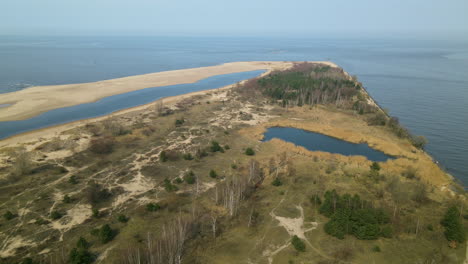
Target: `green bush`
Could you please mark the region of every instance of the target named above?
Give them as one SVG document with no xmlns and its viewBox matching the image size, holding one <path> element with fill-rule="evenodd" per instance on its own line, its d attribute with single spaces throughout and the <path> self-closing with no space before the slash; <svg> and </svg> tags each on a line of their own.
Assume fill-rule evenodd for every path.
<svg viewBox="0 0 468 264">
<path fill-rule="evenodd" d="M 94 261 L 94 257 L 87 249 L 79 248 L 73 248 L 70 253 L 69 256 L 69 262 L 67 263 L 74 264 L 88 264 L 93 262 Z"/>
<path fill-rule="evenodd" d="M 69 183 L 74 184 L 78 184 L 78 180 L 77 180 L 75 175 L 74 175 L 70 176 L 70 177 L 68 181 Z"/>
<path fill-rule="evenodd" d="M 371 170 L 374 171 L 380 171 L 381 167 L 380 166 L 377 162 L 373 162 L 371 166 L 370 167 Z"/>
<path fill-rule="evenodd" d="M 184 124 L 185 120 L 183 119 L 178 119 L 175 121 L 175 125 L 178 126 L 182 126 L 180 125 Z"/>
<path fill-rule="evenodd" d="M 92 216 L 95 218 L 99 218 L 100 217 L 100 213 L 98 209 L 97 208 L 93 208 L 92 211 Z"/>
<path fill-rule="evenodd" d="M 421 149 L 425 149 L 424 148 L 427 143 L 427 139 L 423 136 L 411 136 L 411 138 L 410 139 L 414 147 Z"/>
<path fill-rule="evenodd" d="M 63 216 L 62 213 L 61 213 L 57 211 L 52 211 L 50 214 L 50 218 L 53 220 L 57 220 L 61 218 Z"/>
<path fill-rule="evenodd" d="M 373 252 L 381 252 L 381 250 L 379 246 L 374 246 L 372 249 Z"/>
<path fill-rule="evenodd" d="M 278 178 L 280 177 L 276 177 L 272 182 L 272 185 L 277 187 L 282 185 L 282 183 L 280 179 Z"/>
<path fill-rule="evenodd" d="M 65 195 L 63 198 L 63 202 L 66 203 L 71 203 L 72 202 L 72 198 L 68 195 Z"/>
<path fill-rule="evenodd" d="M 101 243 L 103 243 L 104 244 L 109 242 L 114 238 L 115 234 L 114 230 L 112 230 L 110 226 L 108 224 L 104 224 L 99 230 L 99 236 Z"/>
<path fill-rule="evenodd" d="M 193 160 L 193 157 L 191 153 L 185 153 L 184 155 L 183 153 L 183 158 L 186 160 Z"/>
<path fill-rule="evenodd" d="M 300 238 L 295 235 L 294 235 L 291 241 L 291 243 L 296 250 L 300 252 L 304 252 L 305 250 L 305 244 Z"/>
<path fill-rule="evenodd" d="M 448 241 L 454 241 L 460 243 L 461 243 L 465 242 L 466 238 L 466 233 L 460 218 L 460 213 L 457 207 L 453 206 L 449 208 L 448 209 L 441 222 L 442 226 L 444 226 L 445 230 L 444 234 Z"/>
<path fill-rule="evenodd" d="M 6 211 L 3 215 L 4 219 L 6 220 L 10 220 L 16 217 L 16 215 L 12 213 L 12 212 L 8 210 L 9 211 Z"/>
<path fill-rule="evenodd" d="M 195 173 L 194 175 L 193 171 L 188 171 L 190 172 L 185 173 L 184 177 L 184 181 L 188 184 L 194 184 L 196 182 Z"/>
<path fill-rule="evenodd" d="M 164 187 L 167 192 L 171 192 L 179 190 L 178 189 L 178 187 L 172 184 L 170 180 L 166 178 L 164 181 Z M 181 178 L 177 178 L 176 180 L 177 182 L 177 179 L 181 180 L 179 179 Z"/>
<path fill-rule="evenodd" d="M 129 218 L 126 216 L 122 214 L 121 214 L 119 215 L 118 215 L 117 219 L 119 222 L 124 223 L 128 222 Z"/>
<path fill-rule="evenodd" d="M 255 151 L 251 148 L 250 147 L 246 149 L 245 152 L 246 155 L 251 156 L 255 155 Z"/>
<path fill-rule="evenodd" d="M 225 150 L 229 150 L 230 148 L 230 146 L 229 145 L 225 145 L 224 148 Z"/>
<path fill-rule="evenodd" d="M 210 151 L 212 152 L 216 152 L 224 150 L 222 148 L 217 141 L 213 141 L 211 142 Z"/>
<path fill-rule="evenodd" d="M 88 241 L 82 237 L 80 237 L 77 242 L 76 246 L 78 247 L 76 248 L 83 249 L 88 249 L 90 245 Z"/>
<path fill-rule="evenodd" d="M 161 209 L 161 206 L 159 204 L 155 203 L 148 203 L 146 206 L 147 211 L 153 212 L 157 211 Z"/>
<path fill-rule="evenodd" d="M 216 171 L 215 172 L 212 168 L 209 173 L 209 176 L 212 178 L 217 178 L 217 174 Z"/>
</svg>

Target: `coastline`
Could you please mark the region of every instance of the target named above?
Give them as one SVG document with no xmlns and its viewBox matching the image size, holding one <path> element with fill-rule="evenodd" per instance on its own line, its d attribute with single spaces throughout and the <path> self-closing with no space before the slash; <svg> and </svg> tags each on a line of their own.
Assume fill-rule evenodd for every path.
<svg viewBox="0 0 468 264">
<path fill-rule="evenodd" d="M 85 125 L 89 123 L 101 121 L 112 117 L 143 110 L 153 106 L 162 101 L 164 102 L 165 106 L 173 105 L 187 97 L 206 94 L 215 91 L 219 91 L 229 89 L 235 86 L 237 84 L 232 84 L 223 87 L 199 91 L 161 98 L 151 102 L 137 106 L 119 110 L 106 115 L 95 117 L 78 120 L 46 127 L 13 135 L 9 137 L 0 140 L 0 148 L 13 146 L 17 144 L 26 144 L 33 141 L 52 138 L 57 136 L 61 133 L 74 128 Z M 264 76 L 279 68 L 273 67 L 258 76 L 259 77 Z M 285 69 L 292 66 L 292 62 L 283 62 L 282 69 Z M 240 83 L 247 81 L 243 79 Z M 321 61 L 316 63 L 322 63 Z M 331 62 L 330 65 L 334 65 Z"/>
<path fill-rule="evenodd" d="M 234 87 L 236 83 L 219 88 L 211 89 L 162 98 L 149 103 L 116 111 L 107 115 L 79 120 L 26 132 L 22 133 L 0 140 L 0 148 L 9 147 L 19 144 L 27 144 L 36 141 L 42 141 L 53 138 L 66 131 L 85 125 L 89 123 L 101 121 L 112 117 L 147 109 L 157 104 L 158 102 L 163 101 L 166 106 L 171 106 L 188 97 L 206 94 L 215 91 L 220 91 Z M 401 150 L 396 151 L 391 148 L 387 148 L 383 141 L 377 142 L 370 137 L 366 138 L 356 137 L 347 133 L 342 129 L 337 129 L 340 131 L 331 131 L 331 127 L 311 127 L 307 125 L 300 125 L 296 122 L 284 122 L 287 120 L 283 120 L 279 122 L 268 122 L 259 126 L 263 132 L 267 127 L 276 126 L 290 126 L 322 134 L 355 143 L 365 142 L 371 147 L 385 153 L 396 157 L 401 156 L 411 156 L 415 155 L 406 151 L 404 155 Z M 297 62 L 237 62 L 229 64 L 255 65 L 254 67 L 268 65 L 269 67 L 260 77 L 268 74 L 275 70 L 287 69 Z M 420 154 L 426 157 L 425 160 L 429 160 L 441 171 L 449 178 L 451 182 L 457 183 L 456 179 L 442 168 L 430 154 L 421 149 Z M 380 105 L 376 103 L 365 88 L 363 86 L 363 91 L 367 97 L 368 101 L 378 107 L 382 112 L 386 114 Z M 437 181 L 439 186 L 446 187 L 448 182 L 439 176 Z M 314 61 L 314 63 L 322 63 L 334 67 L 340 67 L 331 62 Z M 180 74 L 191 69 L 171 71 L 169 73 L 178 72 Z M 107 81 L 101 81 L 94 83 L 87 83 L 82 85 L 90 85 Z M 353 78 L 343 69 L 343 72 L 351 79 Z M 146 75 L 137 75 L 132 78 L 140 78 Z M 253 132 L 254 138 L 257 133 L 262 132 L 260 130 Z M 221 67 L 226 64 L 215 66 L 211 66 L 211 68 Z M 196 70 L 202 68 L 192 68 Z M 211 76 L 219 74 L 213 74 L 214 70 Z M 133 77 L 124 77 L 128 79 Z M 120 79 L 112 79 L 114 81 Z M 241 83 L 246 81 L 244 79 Z"/>
<path fill-rule="evenodd" d="M 251 61 L 253 62 L 235 62 L 206 67 L 183 69 L 179 70 L 159 72 L 88 83 L 45 86 L 34 86 L 22 90 L 4 94 L 0 94 L 0 105 L 9 104 L 5 107 L 0 108 L 0 121 L 7 121 L 22 120 L 30 118 L 51 110 L 86 103 L 95 102 L 103 98 L 110 96 L 148 88 L 181 84 L 193 83 L 212 76 L 257 70 L 279 70 L 287 68 L 291 66 L 292 62 L 273 61 L 269 62 Z M 329 65 L 335 65 L 329 62 L 320 62 Z"/>
</svg>

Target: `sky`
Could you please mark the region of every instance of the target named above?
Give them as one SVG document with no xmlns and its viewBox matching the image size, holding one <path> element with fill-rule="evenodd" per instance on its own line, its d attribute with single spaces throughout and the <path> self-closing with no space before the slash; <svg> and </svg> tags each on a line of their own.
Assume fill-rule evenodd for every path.
<svg viewBox="0 0 468 264">
<path fill-rule="evenodd" d="M 370 36 L 374 35 L 405 36 L 425 35 L 444 36 L 448 35 L 462 37 L 468 36 L 468 0 L 291 0 L 236 0 L 230 1 L 214 0 L 0 0 L 0 35 L 203 35 L 212 36 L 307 35 L 357 35 Z"/>
</svg>

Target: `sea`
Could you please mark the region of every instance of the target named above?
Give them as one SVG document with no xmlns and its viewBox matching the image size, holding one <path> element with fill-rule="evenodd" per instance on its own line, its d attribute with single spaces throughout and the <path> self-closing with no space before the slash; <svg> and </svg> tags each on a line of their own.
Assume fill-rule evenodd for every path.
<svg viewBox="0 0 468 264">
<path fill-rule="evenodd" d="M 321 38 L 312 36 L 296 37 L 141 37 L 129 36 L 115 37 L 27 36 L 0 36 L 0 93 L 12 92 L 32 86 L 89 82 L 147 73 L 220 64 L 225 62 L 242 61 L 308 61 L 327 60 L 335 62 L 349 73 L 358 77 L 373 98 L 393 116 L 398 117 L 401 123 L 413 133 L 424 136 L 429 140 L 425 150 L 447 171 L 466 187 L 468 182 L 468 41 L 446 39 L 442 40 L 382 38 Z"/>
</svg>

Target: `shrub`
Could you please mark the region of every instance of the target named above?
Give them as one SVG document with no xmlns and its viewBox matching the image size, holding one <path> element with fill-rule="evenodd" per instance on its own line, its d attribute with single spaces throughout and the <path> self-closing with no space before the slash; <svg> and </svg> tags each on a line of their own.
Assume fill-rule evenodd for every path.
<svg viewBox="0 0 468 264">
<path fill-rule="evenodd" d="M 106 224 L 102 226 L 99 231 L 99 236 L 101 243 L 103 243 L 104 244 L 109 242 L 114 238 L 115 234 L 115 233 L 108 224 Z"/>
<path fill-rule="evenodd" d="M 371 170 L 376 171 L 380 171 L 380 169 L 381 169 L 379 164 L 377 162 L 373 162 L 371 166 L 370 167 Z"/>
<path fill-rule="evenodd" d="M 374 246 L 372 249 L 373 252 L 381 252 L 381 250 L 379 246 Z"/>
<path fill-rule="evenodd" d="M 209 173 L 209 176 L 212 178 L 217 178 L 217 174 L 216 171 L 215 172 L 212 168 Z"/>
<path fill-rule="evenodd" d="M 427 143 L 427 139 L 423 136 L 411 136 L 411 141 L 414 147 L 421 149 L 425 149 L 424 148 Z"/>
<path fill-rule="evenodd" d="M 69 183 L 74 184 L 78 184 L 78 180 L 77 180 L 75 175 L 74 175 L 70 176 L 70 177 L 68 181 Z"/>
<path fill-rule="evenodd" d="M 246 155 L 251 156 L 255 155 L 255 151 L 251 148 L 250 147 L 246 149 L 245 152 Z"/>
<path fill-rule="evenodd" d="M 90 245 L 88 241 L 82 237 L 80 237 L 77 242 L 76 247 L 77 245 L 77 248 L 81 249 L 85 249 L 89 248 Z"/>
<path fill-rule="evenodd" d="M 171 192 L 179 190 L 178 189 L 178 187 L 172 184 L 169 179 L 166 178 L 164 181 L 164 187 L 167 192 Z M 178 179 L 180 179 L 179 177 Z"/>
<path fill-rule="evenodd" d="M 102 137 L 95 139 L 91 140 L 90 145 L 90 149 L 93 153 L 100 154 L 107 154 L 111 153 L 114 149 L 115 141 L 112 137 Z"/>
<path fill-rule="evenodd" d="M 430 225 L 427 225 L 427 230 L 432 231 L 434 230 L 434 228 L 432 224 L 428 224 Z"/>
<path fill-rule="evenodd" d="M 8 210 L 9 211 L 6 211 L 3 215 L 4 219 L 9 220 L 10 220 L 16 217 L 16 215 L 12 213 L 12 212 Z"/>
<path fill-rule="evenodd" d="M 466 237 L 465 230 L 461 221 L 460 220 L 460 213 L 457 207 L 453 206 L 449 208 L 448 209 L 441 222 L 442 226 L 446 227 L 445 228 L 445 233 L 444 231 L 445 236 L 449 242 L 454 242 L 463 243 L 466 239 Z"/>
<path fill-rule="evenodd" d="M 199 159 L 203 158 L 204 157 L 208 156 L 208 152 L 204 149 L 197 149 L 195 156 Z"/>
<path fill-rule="evenodd" d="M 74 264 L 88 264 L 93 262 L 94 261 L 94 257 L 93 256 L 87 249 L 79 248 L 73 248 L 70 253 L 69 256 L 69 262 L 67 263 Z"/>
<path fill-rule="evenodd" d="M 295 235 L 294 235 L 291 241 L 291 243 L 295 249 L 299 252 L 304 252 L 305 250 L 305 244 L 300 238 Z"/>
<path fill-rule="evenodd" d="M 93 208 L 92 211 L 92 216 L 95 218 L 99 218 L 100 217 L 100 213 L 98 209 L 97 208 Z"/>
<path fill-rule="evenodd" d="M 280 177 L 276 177 L 272 182 L 272 185 L 277 187 L 282 185 L 282 183 L 280 179 L 278 178 Z"/>
<path fill-rule="evenodd" d="M 385 126 L 387 122 L 387 117 L 383 112 L 379 111 L 378 112 L 374 114 L 370 117 L 369 117 L 367 122 L 368 122 L 369 125 L 372 125 Z"/>
<path fill-rule="evenodd" d="M 225 150 L 229 150 L 230 148 L 230 146 L 229 145 L 225 145 L 224 148 Z"/>
<path fill-rule="evenodd" d="M 189 184 L 194 184 L 196 182 L 195 173 L 194 175 L 193 171 L 187 171 L 189 172 L 185 173 L 184 177 L 184 181 Z"/>
<path fill-rule="evenodd" d="M 235 164 L 231 164 L 231 168 L 233 169 L 237 169 L 237 165 Z"/>
<path fill-rule="evenodd" d="M 124 223 L 128 222 L 129 218 L 126 216 L 122 214 L 121 214 L 119 215 L 118 215 L 117 219 L 119 222 Z"/>
<path fill-rule="evenodd" d="M 91 182 L 85 191 L 86 193 L 86 197 L 89 203 L 92 204 L 97 204 L 108 199 L 112 196 L 108 189 L 104 188 L 100 185 L 94 182 Z"/>
<path fill-rule="evenodd" d="M 215 152 L 222 151 L 222 148 L 217 141 L 212 141 L 211 143 L 210 150 L 211 152 Z"/>
<path fill-rule="evenodd" d="M 68 195 L 65 195 L 63 198 L 63 202 L 66 203 L 71 203 L 72 202 L 72 198 Z"/>
<path fill-rule="evenodd" d="M 175 123 L 175 127 L 176 125 L 177 127 L 182 125 L 183 123 L 184 125 L 185 120 L 183 119 L 176 119 Z"/>
<path fill-rule="evenodd" d="M 162 162 L 166 162 L 168 159 L 166 152 L 167 151 L 161 151 L 159 155 L 159 160 Z"/>
<path fill-rule="evenodd" d="M 61 213 L 57 211 L 52 211 L 50 214 L 50 218 L 53 220 L 57 220 L 61 218 L 63 216 L 62 213 Z"/>
<path fill-rule="evenodd" d="M 157 211 L 161 209 L 161 206 L 159 204 L 155 203 L 148 203 L 146 206 L 147 211 L 153 212 Z"/>
<path fill-rule="evenodd" d="M 410 166 L 408 166 L 405 170 L 404 172 L 403 170 L 402 176 L 403 176 L 409 179 L 413 179 L 417 178 L 417 172 L 415 168 Z"/>
<path fill-rule="evenodd" d="M 193 160 L 193 157 L 191 153 L 185 153 L 183 156 L 184 159 L 187 160 Z"/>
<path fill-rule="evenodd" d="M 183 182 L 183 180 L 179 177 L 174 180 L 176 184 L 179 184 Z"/>
</svg>

